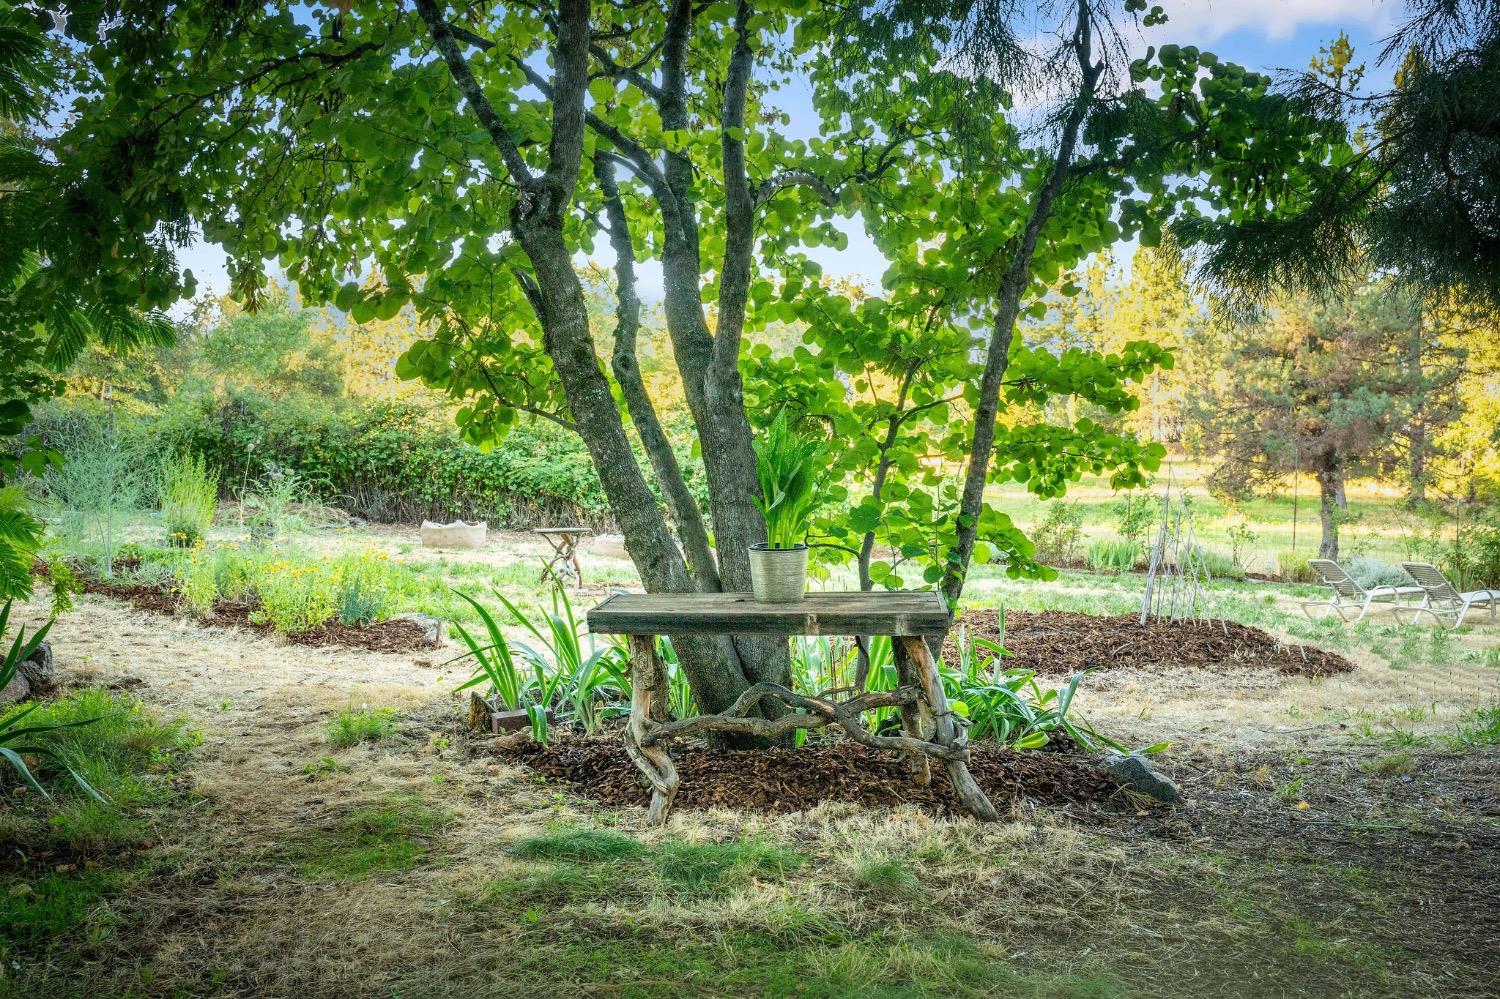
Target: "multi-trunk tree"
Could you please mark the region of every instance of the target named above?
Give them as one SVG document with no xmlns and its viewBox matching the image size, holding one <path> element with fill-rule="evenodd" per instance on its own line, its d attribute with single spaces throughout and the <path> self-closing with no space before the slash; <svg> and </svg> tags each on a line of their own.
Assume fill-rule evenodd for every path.
<svg viewBox="0 0 1500 999">
<path fill-rule="evenodd" d="M 895 546 L 955 601 L 974 557 L 1005 555 L 1013 572 L 1039 572 L 1024 536 L 983 500 L 984 485 L 1000 475 L 1054 496 L 1085 470 L 1109 470 L 1123 483 L 1139 480 L 1161 451 L 1083 420 L 1065 426 L 1019 418 L 1051 395 L 1070 392 L 1110 409 L 1133 405 L 1129 385 L 1166 360 L 1160 347 L 1134 342 L 1113 353 L 1025 348 L 1013 334 L 1023 310 L 1044 310 L 1046 288 L 1085 256 L 1133 234 L 1150 244 L 1174 217 L 1198 218 L 1191 238 L 1210 248 L 1233 226 L 1302 210 L 1323 176 L 1351 156 L 1339 124 L 1308 116 L 1259 77 L 1190 47 L 1168 46 L 1127 64 L 1116 27 L 1161 11 L 1082 0 L 1060 6 L 1060 46 L 1036 57 L 1014 41 L 1027 19 L 1024 4 L 877 5 L 856 13 L 808 2 L 591 4 L 585 0 L 457 6 L 422 0 L 337 8 L 151 4 L 75 12 L 65 30 L 81 47 L 78 119 L 59 139 L 76 176 L 110 177 L 123 215 L 144 232 L 185 212 L 232 255 L 236 293 L 252 301 L 276 259 L 310 302 L 329 301 L 361 321 L 413 309 L 436 330 L 402 357 L 400 371 L 449 392 L 466 436 L 483 443 L 527 415 L 575 430 L 585 442 L 644 585 L 655 592 L 749 588 L 747 547 L 763 540 L 751 427 L 787 405 L 823 422 L 838 442 L 833 491 L 849 498 L 822 526 L 829 549 L 861 564 L 864 584 L 905 580 L 872 558 L 877 544 Z M 639 267 L 649 260 L 662 271 L 666 330 L 705 474 L 707 504 L 698 504 L 641 376 Z M 738 638 L 681 638 L 677 650 L 701 705 L 717 711 L 753 681 L 786 679 L 785 644 Z M 842 245 L 856 216 L 891 263 L 878 293 L 859 301 L 822 282 L 807 248 Z M 608 358 L 591 334 L 581 262 L 607 246 L 613 258 L 616 321 Z M 790 138 L 774 85 L 792 73 L 811 81 L 816 137 Z M 1013 98 L 1062 93 L 1056 117 L 1022 129 L 1007 112 Z M 805 344 L 783 355 L 752 348 L 753 334 L 773 323 L 802 324 Z M 884 30 L 861 41 L 859 24 Z"/>
</svg>

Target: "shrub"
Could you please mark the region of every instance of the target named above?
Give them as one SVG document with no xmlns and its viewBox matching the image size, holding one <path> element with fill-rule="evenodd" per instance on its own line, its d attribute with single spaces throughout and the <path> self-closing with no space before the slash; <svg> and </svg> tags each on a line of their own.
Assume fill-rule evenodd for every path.
<svg viewBox="0 0 1500 999">
<path fill-rule="evenodd" d="M 1077 502 L 1054 500 L 1047 505 L 1046 515 L 1033 529 L 1032 535 L 1037 561 L 1068 565 L 1077 562 L 1078 546 L 1082 536 L 1083 510 Z"/>
<path fill-rule="evenodd" d="M 173 590 L 177 595 L 182 605 L 196 616 L 203 617 L 212 612 L 215 601 L 220 593 L 216 580 L 214 555 L 207 550 L 201 540 L 179 556 L 173 568 Z"/>
<path fill-rule="evenodd" d="M 229 601 L 245 601 L 254 595 L 255 581 L 264 558 L 258 550 L 242 548 L 238 542 L 229 542 L 212 548 L 212 570 L 215 589 L 218 595 Z"/>
<path fill-rule="evenodd" d="M 1243 566 L 1227 554 L 1200 544 L 1185 546 L 1178 556 L 1184 563 L 1183 569 L 1211 579 L 1221 579 L 1244 580 L 1247 574 Z"/>
<path fill-rule="evenodd" d="M 1118 539 L 1101 539 L 1091 542 L 1087 551 L 1087 562 L 1094 571 L 1129 572 L 1140 562 L 1143 552 L 1141 547 L 1137 542 L 1123 538 Z"/>
<path fill-rule="evenodd" d="M 139 509 L 146 483 L 141 471 L 145 449 L 119 431 L 113 418 L 75 413 L 48 429 L 49 442 L 65 455 L 60 466 L 49 469 L 42 478 L 45 493 L 61 508 L 57 534 L 66 553 L 95 562 L 106 577 L 113 575 L 115 558 L 124 543 L 123 529 L 132 514 Z"/>
<path fill-rule="evenodd" d="M 1259 538 L 1258 533 L 1243 519 L 1227 527 L 1226 534 L 1232 547 L 1230 556 L 1233 562 L 1243 567 L 1247 564 L 1247 558 L 1251 548 Z"/>
<path fill-rule="evenodd" d="M 203 456 L 186 452 L 178 452 L 167 456 L 162 465 L 160 491 L 160 510 L 169 545 L 190 547 L 204 540 L 211 525 L 217 506 L 219 474 L 210 468 Z"/>
<path fill-rule="evenodd" d="M 336 615 L 339 609 L 338 587 L 331 572 L 327 571 L 327 559 L 321 564 L 300 563 L 283 557 L 265 565 L 257 576 L 255 587 L 258 605 L 251 618 L 257 623 L 268 624 L 279 633 L 299 633 L 314 629 Z"/>
<path fill-rule="evenodd" d="M 1369 589 L 1379 586 L 1412 586 L 1412 581 L 1403 568 L 1375 558 L 1361 555 L 1349 560 L 1345 565 L 1350 575 L 1365 588 Z"/>
<path fill-rule="evenodd" d="M 1278 554 L 1278 564 L 1279 574 L 1284 581 L 1298 583 L 1316 583 L 1320 579 L 1309 563 L 1310 556 L 1296 551 L 1283 551 Z"/>
<path fill-rule="evenodd" d="M 1113 505 L 1113 511 L 1117 519 L 1117 534 L 1121 539 L 1133 542 L 1141 549 L 1145 548 L 1147 534 L 1153 523 L 1160 506 L 1151 496 L 1139 493 L 1128 493 Z"/>
</svg>

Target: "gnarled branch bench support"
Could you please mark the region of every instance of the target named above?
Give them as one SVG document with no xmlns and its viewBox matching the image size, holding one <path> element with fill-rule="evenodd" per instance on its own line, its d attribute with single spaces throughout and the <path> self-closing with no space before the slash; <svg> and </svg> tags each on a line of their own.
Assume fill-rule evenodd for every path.
<svg viewBox="0 0 1500 999">
<path fill-rule="evenodd" d="M 934 593 L 813 593 L 797 604 L 759 604 L 747 593 L 653 595 L 623 594 L 610 597 L 587 614 L 591 631 L 628 635 L 631 655 L 631 713 L 625 736 L 626 751 L 651 787 L 652 796 L 647 818 L 651 824 L 664 824 L 679 786 L 678 773 L 664 745 L 672 739 L 718 731 L 774 739 L 795 731 L 836 726 L 861 745 L 908 754 L 912 762 L 914 782 L 925 786 L 931 780 L 931 760 L 938 759 L 964 808 L 983 821 L 997 818 L 997 811 L 969 773 L 966 722 L 951 711 L 925 637 L 947 633 L 948 610 Z M 774 683 L 758 683 L 746 690 L 724 712 L 671 720 L 668 708 L 668 679 L 654 640 L 658 634 L 891 635 L 899 686 L 893 691 L 847 690 L 806 695 Z M 903 727 L 900 735 L 873 734 L 863 722 L 863 712 L 888 706 L 898 709 Z M 791 710 L 772 719 L 753 712 L 770 699 Z"/>
</svg>

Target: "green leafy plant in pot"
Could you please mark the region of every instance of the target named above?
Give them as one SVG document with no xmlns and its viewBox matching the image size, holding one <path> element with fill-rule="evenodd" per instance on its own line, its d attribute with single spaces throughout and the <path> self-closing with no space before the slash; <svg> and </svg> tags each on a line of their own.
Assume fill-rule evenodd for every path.
<svg viewBox="0 0 1500 999">
<path fill-rule="evenodd" d="M 806 588 L 808 547 L 805 542 L 812 514 L 819 504 L 818 486 L 824 458 L 824 443 L 818 439 L 795 431 L 783 411 L 756 442 L 757 465 L 761 494 L 758 504 L 767 524 L 768 543 L 750 546 L 752 587 L 757 601 L 771 603 L 795 602 L 803 597 Z"/>
</svg>

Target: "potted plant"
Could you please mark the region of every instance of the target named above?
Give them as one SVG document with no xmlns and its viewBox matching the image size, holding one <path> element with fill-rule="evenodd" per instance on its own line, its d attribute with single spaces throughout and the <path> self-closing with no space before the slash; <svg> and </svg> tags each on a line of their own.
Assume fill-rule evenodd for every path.
<svg viewBox="0 0 1500 999">
<path fill-rule="evenodd" d="M 803 597 L 806 587 L 808 547 L 805 542 L 812 514 L 818 504 L 818 478 L 824 454 L 823 441 L 795 432 L 782 412 L 756 443 L 757 468 L 761 494 L 758 504 L 767 524 L 767 543 L 749 546 L 752 586 L 756 601 L 771 603 L 795 602 Z"/>
</svg>

